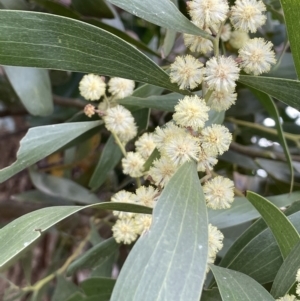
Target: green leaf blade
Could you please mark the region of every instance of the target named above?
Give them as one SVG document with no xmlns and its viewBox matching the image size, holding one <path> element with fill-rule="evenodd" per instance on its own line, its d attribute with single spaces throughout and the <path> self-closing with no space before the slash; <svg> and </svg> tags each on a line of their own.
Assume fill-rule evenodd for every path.
<svg viewBox="0 0 300 301">
<path fill-rule="evenodd" d="M 288 34 L 288 37 L 294 60 L 298 78 L 300 77 L 300 53 L 299 40 L 300 36 L 297 24 L 299 23 L 299 19 L 300 11 L 299 2 L 296 0 L 281 0 L 281 2 L 282 8 L 284 12 L 286 29 Z"/>
<path fill-rule="evenodd" d="M 275 126 L 277 130 L 279 139 L 282 147 L 284 151 L 287 162 L 289 166 L 291 177 L 291 181 L 290 192 L 292 192 L 294 183 L 294 170 L 293 163 L 292 161 L 290 152 L 284 134 L 278 110 L 274 102 L 271 97 L 264 93 L 262 93 L 254 89 L 253 91 L 255 95 L 256 95 L 270 115 L 275 121 Z"/>
<path fill-rule="evenodd" d="M 49 75 L 47 70 L 31 68 L 4 66 L 5 71 L 16 93 L 23 104 L 30 114 L 37 116 L 46 116 L 52 114 L 53 110 L 53 105 L 51 89 L 51 85 Z"/>
<path fill-rule="evenodd" d="M 139 213 L 147 214 L 151 214 L 152 210 L 151 208 L 132 204 L 105 202 L 86 206 L 58 206 L 40 209 L 27 214 L 17 219 L 0 229 L 0 250 L 1 254 L 0 261 L 0 271 L 4 270 L 8 267 L 41 236 L 41 233 L 45 231 L 67 217 L 68 217 L 75 213 L 87 208 L 91 208 L 107 210 L 114 210 Z"/>
<path fill-rule="evenodd" d="M 291 288 L 292 288 L 296 281 L 296 276 L 297 272 L 300 267 L 300 256 L 299 258 L 300 250 L 300 242 L 299 242 L 290 253 L 287 257 L 286 259 L 283 263 L 278 272 L 273 283 L 270 294 L 271 293 L 275 299 L 283 296 L 288 293 Z"/>
<path fill-rule="evenodd" d="M 300 108 L 299 94 L 300 90 L 300 81 L 292 80 L 288 79 L 268 77 L 258 76 L 240 75 L 239 79 L 238 81 L 243 84 L 265 93 L 283 102 L 288 105 L 293 107 L 299 110 Z"/>
<path fill-rule="evenodd" d="M 20 171 L 28 167 L 49 155 L 76 138 L 101 124 L 100 120 L 91 122 L 82 122 L 53 125 L 31 128 L 26 135 L 20 142 L 20 147 L 17 154 L 17 160 L 12 165 L 0 170 L 0 183 L 1 183 Z"/>
<path fill-rule="evenodd" d="M 259 195 L 255 193 L 248 191 L 247 194 L 247 198 L 251 203 L 260 213 L 263 218 L 271 230 L 277 242 L 282 254 L 283 258 L 285 259 L 294 247 L 300 240 L 299 234 L 292 224 L 282 212 L 281 210 L 271 203 L 266 199 Z"/>
<path fill-rule="evenodd" d="M 76 20 L 54 15 L 32 12 L 21 12 L 5 10 L 0 10 L 0 33 L 1 39 L 0 46 L 0 64 L 7 65 L 34 67 L 82 72 L 93 73 L 104 75 L 122 77 L 163 87 L 167 89 L 179 92 L 177 85 L 170 83 L 169 76 L 158 66 L 146 56 L 134 47 L 108 32 L 88 24 Z"/>
<path fill-rule="evenodd" d="M 114 238 L 112 237 L 94 246 L 73 262 L 70 265 L 67 270 L 67 275 L 69 276 L 81 269 L 88 268 L 94 268 L 99 265 L 106 260 L 106 258 L 113 254 L 118 250 L 119 246 L 116 242 Z"/>
<path fill-rule="evenodd" d="M 204 31 L 199 28 L 191 22 L 181 13 L 173 2 L 169 0 L 142 0 L 144 1 L 136 0 L 125 1 L 121 0 L 108 0 L 113 4 L 139 17 L 162 27 L 167 28 L 171 30 L 175 30 L 179 32 L 202 36 L 206 38 L 212 39 L 212 37 Z"/>
<path fill-rule="evenodd" d="M 212 265 L 210 265 L 212 271 L 216 280 L 223 301 L 224 300 L 228 300 L 245 301 L 247 300 L 252 301 L 252 300 L 259 301 L 275 301 L 273 297 L 269 294 L 267 290 L 250 277 L 241 273 Z"/>
<path fill-rule="evenodd" d="M 153 223 L 149 231 L 139 239 L 130 253 L 122 269 L 116 284 L 111 300 L 137 301 L 142 300 L 146 301 L 179 300 L 199 301 L 205 274 L 208 246 L 206 205 L 194 162 L 184 164 L 170 180 L 160 197 L 153 213 Z"/>
</svg>

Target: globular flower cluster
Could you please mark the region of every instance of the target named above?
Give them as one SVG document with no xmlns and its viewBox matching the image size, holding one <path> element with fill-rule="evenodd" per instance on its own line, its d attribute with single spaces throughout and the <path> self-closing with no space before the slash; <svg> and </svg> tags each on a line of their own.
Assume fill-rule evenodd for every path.
<svg viewBox="0 0 300 301">
<path fill-rule="evenodd" d="M 190 95 L 181 98 L 175 106 L 172 120 L 165 125 L 156 127 L 153 133 L 145 133 L 136 139 L 135 143 L 128 147 L 127 143 L 137 136 L 137 126 L 130 111 L 119 104 L 118 100 L 129 96 L 134 92 L 135 82 L 120 78 L 111 78 L 106 85 L 104 78 L 93 74 L 85 75 L 79 85 L 80 94 L 89 101 L 104 99 L 97 108 L 90 104 L 85 107 L 84 112 L 89 118 L 97 113 L 102 117 L 106 128 L 113 134 L 124 155 L 121 161 L 123 173 L 137 180 L 138 187 L 134 193 L 122 190 L 113 195 L 111 202 L 118 203 L 137 204 L 153 208 L 161 192 L 181 165 L 188 161 L 195 161 L 199 174 L 204 174 L 201 181 L 207 207 L 216 210 L 229 208 L 234 200 L 234 182 L 226 177 L 214 174 L 212 170 L 218 161 L 218 157 L 228 150 L 233 137 L 228 128 L 220 124 L 214 124 L 209 118 L 211 111 L 227 111 L 237 100 L 236 83 L 239 78 L 241 70 L 249 74 L 258 75 L 269 71 L 276 61 L 272 43 L 260 38 L 250 39 L 248 32 L 254 33 L 266 22 L 266 8 L 261 0 L 237 0 L 230 8 L 227 0 L 192 0 L 187 2 L 188 12 L 193 23 L 213 38 L 207 39 L 202 36 L 183 34 L 184 44 L 196 57 L 190 54 L 177 56 L 170 68 L 170 81 L 178 85 L 180 90 L 189 90 Z M 113 211 L 118 220 L 112 228 L 113 235 L 118 243 L 130 244 L 151 227 L 152 215 Z M 223 246 L 223 234 L 215 227 L 209 224 L 208 229 L 208 263 L 212 263 Z M 220 55 L 218 42 L 218 38 L 233 52 L 228 56 L 225 51 Z M 286 301 L 297 300 L 293 295 L 287 295 L 277 300 Z M 145 178 L 150 182 L 149 186 L 139 186 Z M 300 296 L 300 285 L 298 284 L 296 293 Z M 202 94 L 190 92 L 202 89 Z M 300 282 L 300 272 L 298 272 L 296 281 Z M 126 147 L 132 150 L 126 152 Z"/>
<path fill-rule="evenodd" d="M 140 214 L 124 212 L 114 211 L 113 213 L 118 216 L 118 220 L 112 228 L 114 239 L 119 243 L 130 244 L 136 240 L 140 234 L 141 235 L 150 228 L 152 221 L 152 216 L 147 214 Z M 144 187 L 146 186 L 141 186 L 136 190 L 135 194 L 122 190 L 117 193 L 112 197 L 111 201 L 114 202 L 129 203 L 141 205 L 153 208 L 155 204 L 159 192 L 152 186 Z"/>
</svg>

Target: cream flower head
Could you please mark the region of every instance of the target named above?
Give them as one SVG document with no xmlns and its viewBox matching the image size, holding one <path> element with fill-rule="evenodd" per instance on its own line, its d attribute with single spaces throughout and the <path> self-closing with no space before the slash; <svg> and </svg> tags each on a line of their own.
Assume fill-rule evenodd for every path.
<svg viewBox="0 0 300 301">
<path fill-rule="evenodd" d="M 119 99 L 121 99 L 131 95 L 133 92 L 135 86 L 135 82 L 131 80 L 126 79 L 117 77 L 114 77 L 109 80 L 108 85 L 109 89 L 107 90 L 114 96 L 114 100 Z"/>
<path fill-rule="evenodd" d="M 152 223 L 152 216 L 147 214 L 137 214 L 135 217 L 135 224 L 136 230 L 139 235 L 141 235 L 146 231 L 148 231 Z"/>
<path fill-rule="evenodd" d="M 237 94 L 233 91 L 235 90 L 232 90 L 228 91 L 214 91 L 211 96 L 209 100 L 208 104 L 211 108 L 212 109 L 219 112 L 222 111 L 228 110 L 233 104 L 235 104 L 237 98 Z"/>
<path fill-rule="evenodd" d="M 153 166 L 149 169 L 148 174 L 152 179 L 158 187 L 159 186 L 164 187 L 168 182 L 172 176 L 173 176 L 177 169 L 177 168 L 173 162 L 167 157 L 164 156 L 159 159 L 157 159 L 153 162 Z"/>
<path fill-rule="evenodd" d="M 241 61 L 240 65 L 246 73 L 257 75 L 270 71 L 271 65 L 276 64 L 275 53 L 272 49 L 273 45 L 270 41 L 266 41 L 262 38 L 255 38 L 248 41 L 239 51 L 239 57 Z"/>
<path fill-rule="evenodd" d="M 208 170 L 212 170 L 214 165 L 216 165 L 218 161 L 215 156 L 209 155 L 201 148 L 198 159 L 197 166 L 197 171 L 205 172 L 208 168 Z"/>
<path fill-rule="evenodd" d="M 117 243 L 131 244 L 133 242 L 137 239 L 138 235 L 136 226 L 135 219 L 131 218 L 123 218 L 125 219 L 120 219 L 116 221 L 115 225 L 112 228 L 113 236 L 115 239 Z"/>
<path fill-rule="evenodd" d="M 106 85 L 100 76 L 93 74 L 88 74 L 84 75 L 79 84 L 79 89 L 80 93 L 86 100 L 95 101 L 100 99 L 100 97 L 104 95 L 106 87 Z"/>
<path fill-rule="evenodd" d="M 229 8 L 227 1 L 221 0 L 193 0 L 187 2 L 187 7 L 192 20 L 197 23 L 198 26 L 202 28 L 207 28 L 212 26 L 217 25 L 224 21 L 227 17 L 227 15 Z"/>
<path fill-rule="evenodd" d="M 135 203 L 134 195 L 128 191 L 122 190 L 112 196 L 111 201 L 111 202 L 130 203 Z M 136 214 L 131 212 L 113 211 L 113 214 L 121 218 L 130 218 L 134 216 Z"/>
<path fill-rule="evenodd" d="M 128 110 L 124 107 L 120 105 L 116 106 L 108 109 L 103 117 L 104 122 L 106 127 L 109 131 L 113 132 L 119 137 L 121 141 L 125 143 L 134 138 L 137 134 L 137 128 L 133 117 L 130 111 Z"/>
<path fill-rule="evenodd" d="M 185 46 L 191 50 L 192 52 L 206 54 L 213 51 L 213 45 L 212 41 L 204 38 L 200 36 L 196 36 L 188 34 L 184 34 L 183 37 Z M 208 31 L 209 34 L 212 34 L 210 33 L 212 32 Z"/>
<path fill-rule="evenodd" d="M 205 80 L 209 88 L 213 90 L 220 91 L 229 91 L 235 88 L 236 84 L 235 82 L 238 80 L 240 70 L 237 64 L 233 58 L 229 57 L 222 56 L 220 57 L 212 57 L 206 64 L 206 72 Z"/>
<path fill-rule="evenodd" d="M 232 138 L 232 136 L 228 129 L 224 126 L 223 125 L 213 124 L 214 125 L 204 128 L 201 132 L 200 141 L 202 149 L 204 149 L 208 156 L 216 156 L 217 154 L 221 155 L 222 154 L 229 149 L 229 146 L 231 142 Z"/>
<path fill-rule="evenodd" d="M 230 38 L 231 34 L 231 28 L 230 24 L 225 24 L 222 28 L 222 29 L 220 37 L 223 42 L 227 42 Z"/>
<path fill-rule="evenodd" d="M 197 161 L 200 150 L 200 147 L 198 139 L 194 137 L 187 133 L 179 135 L 174 135 L 168 138 L 164 146 L 162 147 L 161 152 L 163 156 L 167 156 L 176 166 L 181 166 L 184 162 L 188 161 L 193 160 Z"/>
<path fill-rule="evenodd" d="M 136 150 L 137 152 L 141 154 L 141 155 L 144 159 L 148 159 L 150 155 L 151 155 L 156 146 L 155 142 L 154 141 L 154 137 L 153 133 L 144 133 L 143 135 L 139 137 L 139 139 L 135 142 Z"/>
<path fill-rule="evenodd" d="M 206 104 L 204 100 L 195 95 L 196 96 L 187 96 L 180 100 L 178 104 L 175 107 L 175 112 L 173 116 L 174 121 L 179 125 L 185 127 L 190 127 L 196 131 L 200 128 L 203 128 L 205 123 L 208 119 L 208 114 L 209 108 Z"/>
<path fill-rule="evenodd" d="M 238 49 L 242 48 L 250 39 L 248 33 L 242 30 L 236 30 L 232 32 L 231 35 L 229 42 L 229 43 L 233 48 Z"/>
<path fill-rule="evenodd" d="M 266 11 L 266 7 L 262 1 L 252 0 L 236 0 L 234 5 L 231 9 L 231 15 L 230 19 L 233 25 L 236 29 L 240 29 L 247 32 L 255 33 L 259 27 L 260 27 L 265 23 L 267 18 L 263 13 Z"/>
<path fill-rule="evenodd" d="M 144 167 L 145 161 L 142 156 L 138 153 L 134 152 L 128 152 L 126 157 L 122 159 L 122 161 L 123 173 L 129 175 L 134 178 L 139 177 L 141 177 L 143 174 Z"/>
<path fill-rule="evenodd" d="M 223 176 L 218 176 L 204 184 L 203 189 L 207 206 L 208 207 L 214 209 L 223 209 L 230 208 L 231 204 L 234 200 L 234 184 L 230 179 L 222 177 Z"/>
<path fill-rule="evenodd" d="M 170 66 L 170 79 L 172 83 L 176 83 L 179 85 L 179 89 L 193 89 L 197 87 L 201 83 L 203 79 L 203 71 L 204 73 L 203 65 L 201 62 L 190 55 L 184 56 L 177 56 L 174 63 Z"/>
<path fill-rule="evenodd" d="M 157 198 L 158 194 L 158 190 L 157 190 L 152 186 L 147 186 L 149 187 L 143 186 L 142 186 L 137 189 L 136 190 L 134 197 L 135 203 L 141 205 L 153 208 L 155 203 L 155 199 Z"/>
</svg>

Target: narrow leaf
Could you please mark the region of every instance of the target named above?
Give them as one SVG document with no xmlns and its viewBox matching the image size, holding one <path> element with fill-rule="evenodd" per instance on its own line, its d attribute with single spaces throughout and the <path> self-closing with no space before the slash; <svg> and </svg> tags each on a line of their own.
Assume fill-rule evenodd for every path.
<svg viewBox="0 0 300 301">
<path fill-rule="evenodd" d="M 107 299 L 108 301 L 110 297 L 116 281 L 115 279 L 105 278 L 100 277 L 96 277 L 94 278 L 90 278 L 82 282 L 80 285 L 84 291 L 84 293 L 88 296 L 92 296 L 96 295 L 99 298 L 109 298 Z"/>
<path fill-rule="evenodd" d="M 122 153 L 121 153 L 120 149 L 115 142 L 115 141 L 112 135 L 106 143 L 104 148 L 102 152 L 98 163 L 91 178 L 89 183 L 89 187 L 94 191 L 100 187 L 105 181 L 107 178 L 110 171 L 114 169 L 117 164 L 118 164 L 122 157 Z"/>
<path fill-rule="evenodd" d="M 122 77 L 163 87 L 174 91 L 179 92 L 177 85 L 170 83 L 168 75 L 158 66 L 146 56 L 134 47 L 108 32 L 88 24 L 75 20 L 54 15 L 32 12 L 21 12 L 5 10 L 0 10 L 0 33 L 1 39 L 0 46 L 0 64 L 7 65 L 36 67 L 83 72 L 94 73 L 105 75 Z"/>
<path fill-rule="evenodd" d="M 300 267 L 300 256 L 299 258 L 300 250 L 300 241 L 293 249 L 287 257 L 281 266 L 276 276 L 272 286 L 271 293 L 275 299 L 283 296 L 289 292 L 290 290 L 294 285 L 296 281 L 296 276 L 297 272 Z"/>
<path fill-rule="evenodd" d="M 271 231 L 266 224 L 263 219 L 257 221 L 250 227 L 236 240 L 220 263 L 220 266 L 229 268 L 246 274 L 262 284 L 273 282 L 278 271 L 283 262 L 282 255 L 275 239 Z M 288 218 L 298 231 L 300 230 L 300 202 L 296 202 L 285 211 Z"/>
<path fill-rule="evenodd" d="M 250 277 L 244 274 L 238 272 L 223 268 L 212 265 L 210 265 L 212 271 L 216 280 L 222 299 L 222 300 L 251 301 L 275 301 L 273 297 L 269 294 L 267 290 Z"/>
<path fill-rule="evenodd" d="M 149 231 L 138 240 L 131 251 L 120 273 L 110 301 L 122 300 L 127 301 L 148 301 L 179 300 L 199 301 L 205 276 L 208 242 L 206 205 L 194 162 L 189 162 L 180 167 L 163 191 L 153 212 L 153 223 Z"/>
<path fill-rule="evenodd" d="M 17 154 L 17 160 L 10 166 L 0 170 L 0 184 L 20 171 L 28 167 L 49 155 L 76 138 L 88 131 L 100 125 L 101 121 L 95 121 L 93 122 L 83 122 L 52 125 L 31 128 L 26 135 L 20 142 L 20 147 Z"/>
<path fill-rule="evenodd" d="M 294 60 L 298 78 L 300 77 L 300 51 L 299 42 L 300 34 L 298 28 L 294 25 L 298 24 L 299 20 L 300 12 L 299 1 L 297 0 L 281 0 L 281 2 L 282 8 L 284 12 L 286 29 L 288 34 L 288 37 Z"/>
<path fill-rule="evenodd" d="M 266 199 L 259 195 L 255 193 L 248 191 L 247 194 L 247 198 L 251 203 L 259 212 L 272 232 L 277 242 L 282 254 L 284 260 L 296 244 L 300 241 L 300 237 L 297 231 L 281 210 L 274 205 Z"/>
<path fill-rule="evenodd" d="M 199 35 L 205 38 L 212 39 L 212 37 L 204 31 L 199 28 L 188 20 L 177 8 L 172 1 L 168 0 L 130 0 L 126 1 L 120 0 L 108 0 L 113 4 L 137 16 L 150 22 L 160 26 L 166 28 L 180 32 L 199 36 Z"/>
<path fill-rule="evenodd" d="M 75 213 L 87 208 L 92 208 L 110 210 L 126 211 L 139 213 L 150 214 L 153 210 L 150 208 L 133 204 L 115 203 L 108 202 L 106 203 L 101 203 L 85 206 L 59 206 L 40 209 L 27 214 L 17 219 L 0 229 L 0 271 L 2 271 L 11 265 L 14 261 L 19 256 L 31 246 L 33 242 L 37 240 L 41 235 L 45 231 L 65 218 L 70 216 Z"/>
<path fill-rule="evenodd" d="M 240 75 L 239 82 L 260 91 L 265 93 L 299 110 L 300 108 L 299 94 L 300 92 L 300 81 L 292 80 L 288 79 L 268 77 L 258 76 L 250 76 Z"/>
<path fill-rule="evenodd" d="M 66 300 L 71 296 L 76 293 L 79 292 L 79 289 L 73 282 L 66 280 L 64 276 L 60 275 L 59 275 L 56 280 L 56 284 L 53 296 L 51 300 L 52 301 L 59 301 Z"/>
<path fill-rule="evenodd" d="M 174 111 L 174 107 L 178 102 L 178 100 L 183 98 L 182 94 L 176 93 L 170 93 L 170 94 L 159 96 L 161 95 L 155 95 L 144 98 L 142 97 L 136 97 L 132 96 L 122 99 L 117 100 L 117 102 L 123 105 L 131 105 L 140 107 L 145 108 L 149 108 L 172 112 Z"/>
<path fill-rule="evenodd" d="M 159 57 L 159 54 L 149 48 L 145 44 L 138 40 L 132 37 L 125 32 L 121 30 L 109 25 L 102 22 L 99 19 L 81 16 L 80 14 L 68 7 L 58 2 L 54 2 L 50 0 L 31 0 L 38 4 L 45 9 L 53 14 L 74 19 L 83 21 L 107 31 L 130 43 L 130 44 L 134 45 L 140 49 Z"/>
<path fill-rule="evenodd" d="M 292 192 L 294 183 L 294 170 L 292 161 L 290 153 L 284 134 L 278 110 L 274 102 L 270 96 L 264 93 L 260 92 L 255 89 L 253 89 L 253 93 L 256 95 L 263 105 L 268 112 L 271 118 L 275 119 L 276 128 L 278 133 L 278 137 L 285 154 L 286 159 L 289 166 L 291 178 L 290 182 L 291 184 L 290 188 L 290 192 Z"/>
<path fill-rule="evenodd" d="M 30 177 L 32 182 L 35 187 L 46 194 L 81 204 L 85 205 L 99 202 L 99 198 L 88 190 L 70 179 L 53 176 L 43 173 L 34 171 L 30 171 Z"/>
<path fill-rule="evenodd" d="M 208 215 L 210 224 L 211 223 L 219 228 L 225 228 L 251 221 L 260 217 L 258 212 L 249 202 L 246 198 L 242 197 L 236 197 L 232 205 L 229 209 L 217 210 L 208 209 Z M 300 192 L 297 191 L 290 194 L 285 194 L 274 196 L 267 197 L 268 200 L 278 207 L 286 207 L 290 205 L 295 202 L 300 200 Z"/>
<path fill-rule="evenodd" d="M 53 110 L 53 105 L 51 89 L 51 85 L 49 75 L 47 70 L 31 68 L 18 67 L 6 66 L 4 68 L 10 82 L 19 98 L 23 104 L 30 114 L 40 116 L 46 116 L 52 114 Z"/>
<path fill-rule="evenodd" d="M 90 268 L 94 268 L 99 265 L 118 250 L 119 246 L 116 242 L 114 238 L 110 238 L 96 245 L 83 254 L 83 255 L 70 264 L 70 265 L 67 270 L 67 275 L 70 276 L 76 272 L 81 269 Z"/>
</svg>

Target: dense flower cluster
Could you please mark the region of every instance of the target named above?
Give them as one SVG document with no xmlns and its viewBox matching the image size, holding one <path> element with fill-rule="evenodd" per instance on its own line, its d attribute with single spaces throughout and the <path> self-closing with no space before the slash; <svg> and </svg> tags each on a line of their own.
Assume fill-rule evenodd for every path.
<svg viewBox="0 0 300 301">
<path fill-rule="evenodd" d="M 118 100 L 129 96 L 134 92 L 135 82 L 120 78 L 112 78 L 107 82 L 108 97 L 106 93 L 106 86 L 104 78 L 93 74 L 85 75 L 79 85 L 81 95 L 88 100 L 104 99 L 97 108 L 88 104 L 84 110 L 85 114 L 90 117 L 97 113 L 102 117 L 106 128 L 113 134 L 124 155 L 121 161 L 123 173 L 136 179 L 138 187 L 134 193 L 122 190 L 113 195 L 111 202 L 137 204 L 153 208 L 164 188 L 181 165 L 188 161 L 195 161 L 199 174 L 203 176 L 201 182 L 207 207 L 216 210 L 229 208 L 234 200 L 234 182 L 226 177 L 214 174 L 213 169 L 218 161 L 218 157 L 228 150 L 233 137 L 228 128 L 210 120 L 210 113 L 226 111 L 237 101 L 236 83 L 239 78 L 241 70 L 249 74 L 258 75 L 269 71 L 276 62 L 272 44 L 261 38 L 250 39 L 248 32 L 254 33 L 266 22 L 266 8 L 261 0 L 238 0 L 230 7 L 227 0 L 192 0 L 187 2 L 187 9 L 193 23 L 212 38 L 206 39 L 204 33 L 201 37 L 188 34 L 183 35 L 184 44 L 193 55 L 189 54 L 177 56 L 169 69 L 170 81 L 178 85 L 180 90 L 195 90 L 187 96 L 180 98 L 175 106 L 172 120 L 165 125 L 156 127 L 153 133 L 144 133 L 129 147 L 131 151 L 126 151 L 127 143 L 137 136 L 137 126 L 130 111 L 119 104 Z M 113 211 L 118 220 L 112 228 L 113 235 L 118 243 L 130 244 L 151 227 L 152 215 Z M 223 246 L 223 235 L 216 227 L 208 224 L 208 263 L 212 263 Z M 287 295 L 277 300 L 286 301 L 297 300 L 293 295 Z M 140 184 L 144 179 L 148 180 L 148 187 Z M 227 46 L 222 48 L 219 44 L 219 39 Z M 298 285 L 296 294 L 300 294 L 300 286 Z M 300 272 L 296 279 L 299 283 Z M 227 49 L 232 52 L 226 54 Z"/>
</svg>

